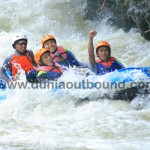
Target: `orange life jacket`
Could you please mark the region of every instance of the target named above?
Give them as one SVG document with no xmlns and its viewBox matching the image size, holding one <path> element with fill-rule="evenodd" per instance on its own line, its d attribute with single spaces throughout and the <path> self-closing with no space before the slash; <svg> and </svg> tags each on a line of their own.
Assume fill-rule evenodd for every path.
<svg viewBox="0 0 150 150">
<path fill-rule="evenodd" d="M 108 68 L 112 66 L 110 65 L 114 64 L 112 63 L 116 61 L 116 58 L 112 57 L 111 57 L 107 60 L 109 61 L 105 61 L 99 60 L 101 59 L 96 60 L 96 63 L 100 64 Z"/>
<path fill-rule="evenodd" d="M 96 66 L 97 70 L 96 68 L 96 74 L 100 75 L 105 74 L 109 72 L 111 72 L 117 69 L 118 70 L 124 68 L 124 66 L 119 62 L 118 62 L 116 58 L 112 57 L 110 57 L 107 61 L 103 61 L 99 59 L 100 60 L 96 60 Z"/>
<path fill-rule="evenodd" d="M 54 54 L 50 53 L 50 54 L 52 58 L 55 62 L 59 62 L 63 60 L 66 60 L 67 58 L 66 51 L 62 46 L 58 46 L 56 52 Z"/>
<path fill-rule="evenodd" d="M 37 72 L 41 71 L 50 72 L 62 73 L 63 70 L 62 69 L 59 65 L 55 63 L 55 65 L 51 66 L 39 66 L 36 70 Z"/>
<path fill-rule="evenodd" d="M 11 60 L 12 70 L 12 76 L 15 76 L 16 75 L 18 71 L 17 64 L 20 65 L 20 66 L 26 73 L 33 69 L 34 69 L 34 67 L 32 63 L 33 58 L 30 56 L 30 53 L 27 49 L 27 53 L 24 55 L 20 55 L 20 56 L 16 54 L 13 55 Z"/>
</svg>

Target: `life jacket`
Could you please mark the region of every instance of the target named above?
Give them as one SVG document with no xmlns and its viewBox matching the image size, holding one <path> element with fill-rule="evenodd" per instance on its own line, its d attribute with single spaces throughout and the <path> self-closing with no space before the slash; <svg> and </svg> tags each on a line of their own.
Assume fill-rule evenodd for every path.
<svg viewBox="0 0 150 150">
<path fill-rule="evenodd" d="M 57 49 L 57 50 L 54 54 L 50 53 L 51 56 L 53 60 L 59 64 L 59 65 L 67 67 L 72 66 L 72 67 L 75 66 L 80 66 L 80 64 L 75 57 L 68 49 L 64 49 L 62 46 L 58 46 Z"/>
<path fill-rule="evenodd" d="M 121 66 L 123 65 L 119 63 L 116 59 L 117 58 L 111 57 L 106 61 L 103 61 L 99 59 L 97 60 L 96 61 L 97 70 L 97 74 L 101 74 L 99 75 L 104 74 L 110 72 L 111 72 L 117 69 L 117 70 L 125 67 Z"/>
<path fill-rule="evenodd" d="M 39 66 L 36 70 L 37 72 L 41 71 L 50 72 L 62 73 L 63 70 L 62 69 L 58 64 L 56 64 L 52 66 Z"/>
<path fill-rule="evenodd" d="M 38 81 L 47 80 L 55 80 L 61 76 L 62 75 L 62 71 L 63 71 L 61 67 L 58 65 L 56 64 L 52 66 L 41 66 L 36 69 L 37 73 L 38 71 L 37 77 Z"/>
<path fill-rule="evenodd" d="M 51 57 L 54 61 L 58 63 L 58 62 L 65 61 L 67 58 L 66 50 L 61 46 L 58 46 L 56 52 L 57 53 L 52 54 L 54 53 L 50 53 Z"/>
<path fill-rule="evenodd" d="M 33 62 L 33 58 L 31 56 L 30 51 L 27 50 L 25 55 L 19 55 L 15 54 L 13 55 L 11 60 L 12 70 L 12 76 L 15 76 L 18 72 L 19 67 L 21 67 L 26 73 L 33 69 L 34 69 L 34 67 L 32 63 Z"/>
</svg>

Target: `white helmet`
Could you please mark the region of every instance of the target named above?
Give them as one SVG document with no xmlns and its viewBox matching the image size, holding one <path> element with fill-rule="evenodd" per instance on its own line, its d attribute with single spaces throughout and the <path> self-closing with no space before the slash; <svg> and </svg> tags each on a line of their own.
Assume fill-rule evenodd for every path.
<svg viewBox="0 0 150 150">
<path fill-rule="evenodd" d="M 19 42 L 21 40 L 23 40 L 27 42 L 27 37 L 26 36 L 21 34 L 18 34 L 14 36 L 12 40 L 12 45 L 14 49 L 15 44 Z"/>
</svg>

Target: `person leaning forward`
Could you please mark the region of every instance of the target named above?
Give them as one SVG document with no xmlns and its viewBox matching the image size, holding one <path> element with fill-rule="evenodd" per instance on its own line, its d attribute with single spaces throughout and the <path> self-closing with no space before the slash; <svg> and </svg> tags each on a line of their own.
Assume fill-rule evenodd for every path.
<svg viewBox="0 0 150 150">
<path fill-rule="evenodd" d="M 37 75 L 36 77 L 38 82 L 48 81 L 52 80 L 51 81 L 57 80 L 63 73 L 63 71 L 62 67 L 53 61 L 50 55 L 49 49 L 47 48 L 42 48 L 38 50 L 37 50 L 34 56 L 36 62 L 38 66 L 35 70 Z"/>
</svg>

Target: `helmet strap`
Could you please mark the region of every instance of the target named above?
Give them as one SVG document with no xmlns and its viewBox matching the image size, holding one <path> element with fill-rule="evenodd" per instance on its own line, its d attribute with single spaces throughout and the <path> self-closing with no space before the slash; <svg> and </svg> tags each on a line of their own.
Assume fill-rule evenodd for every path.
<svg viewBox="0 0 150 150">
<path fill-rule="evenodd" d="M 26 54 L 27 52 L 28 51 L 22 52 L 21 52 L 16 49 L 14 49 L 18 52 L 16 53 L 22 54 Z"/>
<path fill-rule="evenodd" d="M 42 66 L 46 66 L 40 58 L 39 65 Z"/>
<path fill-rule="evenodd" d="M 51 53 L 54 54 L 57 52 L 57 46 L 54 52 Z"/>
</svg>

